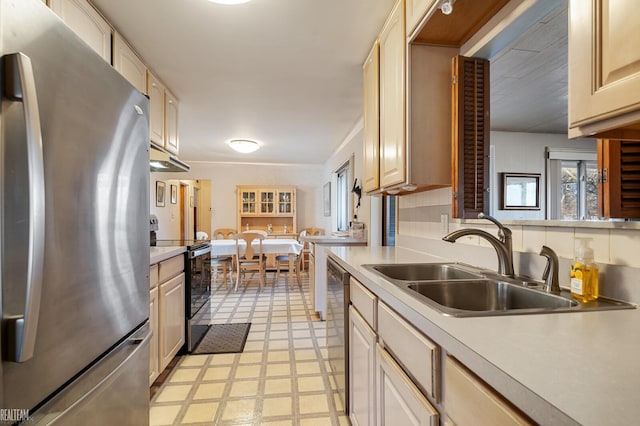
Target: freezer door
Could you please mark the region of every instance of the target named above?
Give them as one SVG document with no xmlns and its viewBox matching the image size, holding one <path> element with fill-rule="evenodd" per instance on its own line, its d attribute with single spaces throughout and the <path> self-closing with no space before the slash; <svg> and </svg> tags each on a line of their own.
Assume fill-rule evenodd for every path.
<svg viewBox="0 0 640 426">
<path fill-rule="evenodd" d="M 29 171 L 32 164 L 25 148 L 30 126 L 25 103 L 17 96 L 2 96 L 1 128 L 2 240 L 2 351 L 2 400 L 0 406 L 4 408 L 33 409 L 50 398 L 72 379 L 98 361 L 149 317 L 149 235 L 148 231 L 149 199 L 149 165 L 148 100 L 74 34 L 39 0 L 0 0 L 0 54 L 4 56 L 18 52 L 29 58 L 34 78 L 41 131 L 44 185 L 44 240 L 29 238 Z M 32 244 L 43 243 L 41 291 L 35 293 L 39 298 L 36 327 L 33 342 L 33 356 L 23 362 L 14 362 L 8 355 L 7 332 L 34 303 L 29 302 L 26 282 L 35 251 Z"/>
</svg>

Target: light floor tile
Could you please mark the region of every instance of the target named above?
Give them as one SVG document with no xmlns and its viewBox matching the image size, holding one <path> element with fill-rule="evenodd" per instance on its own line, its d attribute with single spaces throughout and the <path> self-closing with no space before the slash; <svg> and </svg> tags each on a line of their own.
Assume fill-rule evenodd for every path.
<svg viewBox="0 0 640 426">
<path fill-rule="evenodd" d="M 290 363 L 284 364 L 268 364 L 266 374 L 268 377 L 281 376 L 287 376 L 291 374 Z"/>
<path fill-rule="evenodd" d="M 219 404 L 217 403 L 197 403 L 189 405 L 189 406 L 182 420 L 182 424 L 194 423 L 207 422 L 212 422 L 215 417 Z"/>
<path fill-rule="evenodd" d="M 300 419 L 300 425 L 303 426 L 324 426 L 331 425 L 332 423 L 332 418 L 330 417 L 316 417 L 312 418 Z"/>
<path fill-rule="evenodd" d="M 274 341 L 269 341 L 268 343 L 269 351 L 276 350 L 288 349 L 290 345 L 290 344 L 288 340 L 276 340 Z"/>
<path fill-rule="evenodd" d="M 208 355 L 192 355 L 194 356 L 183 357 L 180 363 L 181 368 L 182 367 L 192 367 L 201 366 L 205 365 L 209 357 Z"/>
<path fill-rule="evenodd" d="M 232 368 L 224 366 L 222 367 L 211 367 L 207 369 L 204 375 L 204 380 L 221 380 L 228 379 L 231 369 Z"/>
<path fill-rule="evenodd" d="M 238 400 L 227 401 L 224 409 L 222 419 L 224 420 L 245 421 L 249 421 L 255 417 L 256 399 L 242 399 Z"/>
<path fill-rule="evenodd" d="M 262 416 L 266 417 L 279 416 L 290 416 L 292 413 L 292 397 L 280 397 L 278 398 L 265 398 L 263 402 Z"/>
<path fill-rule="evenodd" d="M 214 354 L 210 362 L 210 365 L 232 365 L 235 360 L 237 355 L 235 354 Z"/>
<path fill-rule="evenodd" d="M 247 351 L 260 351 L 264 349 L 264 344 L 263 340 L 258 342 L 246 342 L 244 350 Z"/>
<path fill-rule="evenodd" d="M 237 369 L 235 373 L 235 378 L 241 379 L 246 378 L 258 378 L 260 375 L 261 365 L 240 365 Z"/>
<path fill-rule="evenodd" d="M 291 379 L 287 378 L 285 379 L 267 379 L 265 383 L 265 394 L 271 395 L 272 394 L 276 394 L 291 393 Z"/>
<path fill-rule="evenodd" d="M 319 363 L 315 361 L 310 361 L 312 362 L 297 362 L 296 365 L 296 370 L 298 374 L 318 374 L 321 372 Z"/>
<path fill-rule="evenodd" d="M 299 410 L 300 414 L 323 413 L 329 412 L 329 406 L 327 398 L 325 395 L 300 395 L 299 398 Z"/>
<path fill-rule="evenodd" d="M 149 422 L 150 426 L 172 425 L 181 408 L 181 405 L 173 405 L 171 406 L 159 406 L 151 407 L 150 412 L 150 417 Z"/>
<path fill-rule="evenodd" d="M 225 389 L 226 383 L 206 383 L 198 386 L 193 398 L 197 400 L 206 399 L 214 399 L 221 398 Z"/>
<path fill-rule="evenodd" d="M 240 397 L 251 396 L 256 395 L 258 391 L 259 381 L 255 380 L 249 381 L 237 381 L 233 382 L 231 389 L 230 396 L 233 397 Z"/>
<path fill-rule="evenodd" d="M 297 378 L 298 388 L 299 392 L 306 392 L 321 391 L 325 389 L 325 384 L 322 376 L 312 376 L 308 377 L 301 377 Z"/>
<path fill-rule="evenodd" d="M 168 402 L 183 401 L 187 399 L 188 394 L 194 385 L 170 385 L 172 386 L 167 386 L 160 392 L 156 398 L 155 402 Z"/>
<path fill-rule="evenodd" d="M 268 361 L 271 362 L 278 362 L 289 361 L 290 357 L 290 356 L 288 351 L 270 351 L 268 354 Z"/>
<path fill-rule="evenodd" d="M 241 354 L 239 362 L 241 364 L 251 364 L 258 363 L 262 362 L 262 358 L 263 356 L 262 352 L 246 352 L 242 354 Z"/>
<path fill-rule="evenodd" d="M 200 369 L 186 368 L 179 368 L 174 371 L 169 381 L 173 383 L 178 382 L 191 382 L 195 381 L 197 377 L 200 372 Z"/>
<path fill-rule="evenodd" d="M 314 360 L 318 357 L 314 349 L 296 349 L 294 353 L 294 356 L 297 361 L 302 360 Z"/>
<path fill-rule="evenodd" d="M 269 334 L 269 338 L 270 340 L 281 339 L 288 339 L 289 335 L 288 336 L 288 331 L 271 331 Z"/>
</svg>

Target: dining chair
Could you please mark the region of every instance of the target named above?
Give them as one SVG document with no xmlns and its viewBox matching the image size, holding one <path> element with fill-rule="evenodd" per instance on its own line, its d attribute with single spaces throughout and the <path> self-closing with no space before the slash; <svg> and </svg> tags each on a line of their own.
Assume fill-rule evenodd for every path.
<svg viewBox="0 0 640 426">
<path fill-rule="evenodd" d="M 266 275 L 266 256 L 264 255 L 262 242 L 266 237 L 260 233 L 252 232 L 239 233 L 235 235 L 236 245 L 236 260 L 237 272 L 235 290 L 236 292 L 238 288 L 240 279 L 247 271 L 256 271 L 259 273 L 260 285 L 260 291 L 264 287 Z M 253 241 L 258 241 L 257 250 L 253 247 Z"/>
<path fill-rule="evenodd" d="M 198 231 L 197 233 L 196 231 L 196 240 L 208 240 L 209 238 L 208 234 L 206 232 L 202 231 Z"/>
<path fill-rule="evenodd" d="M 274 286 L 277 284 L 280 272 L 281 266 L 286 266 L 287 270 L 289 269 L 289 255 L 279 255 L 275 257 L 276 269 L 276 273 L 274 281 Z M 301 276 L 302 256 L 302 250 L 299 255 L 295 255 L 293 265 L 295 272 L 297 281 L 300 288 L 302 288 Z M 289 278 L 289 274 L 287 274 L 287 283 Z M 291 283 L 288 284 L 291 286 Z"/>
<path fill-rule="evenodd" d="M 237 232 L 235 229 L 229 228 L 219 228 L 214 230 L 213 237 L 215 239 L 233 239 Z"/>
<path fill-rule="evenodd" d="M 217 276 L 220 267 L 223 274 L 223 281 L 225 284 L 225 288 L 229 288 L 228 284 L 232 284 L 233 259 L 232 256 L 217 256 L 211 258 L 210 263 L 211 272 L 213 276 L 213 284 L 215 285 L 217 281 Z"/>
<path fill-rule="evenodd" d="M 301 257 L 301 270 L 308 270 L 310 250 L 308 242 L 300 241 L 303 236 L 311 235 L 316 236 L 325 234 L 325 230 L 322 228 L 317 228 L 311 227 L 309 228 L 303 228 L 300 232 L 298 236 L 298 241 L 303 245 L 303 249 L 300 255 Z"/>
</svg>

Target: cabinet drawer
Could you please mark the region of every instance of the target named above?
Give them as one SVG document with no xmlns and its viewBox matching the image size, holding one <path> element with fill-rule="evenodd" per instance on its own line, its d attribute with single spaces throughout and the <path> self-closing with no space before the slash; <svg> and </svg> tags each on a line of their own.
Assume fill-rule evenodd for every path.
<svg viewBox="0 0 640 426">
<path fill-rule="evenodd" d="M 448 416 L 457 426 L 474 425 L 482 426 L 503 425 L 530 425 L 534 424 L 494 390 L 483 382 L 456 360 L 447 356 L 445 364 L 445 380 L 446 386 L 445 409 Z"/>
<path fill-rule="evenodd" d="M 159 280 L 158 282 L 159 275 L 158 273 L 159 269 L 158 264 L 155 264 L 150 266 L 150 272 L 149 277 L 150 285 L 150 289 L 157 287 Z"/>
<path fill-rule="evenodd" d="M 179 255 L 159 263 L 159 282 L 162 283 L 171 278 L 179 274 L 184 271 L 184 255 Z"/>
<path fill-rule="evenodd" d="M 366 321 L 371 328 L 375 331 L 377 326 L 375 321 L 376 309 L 376 296 L 367 289 L 358 281 L 352 277 L 350 279 L 350 299 L 353 305 Z"/>
<path fill-rule="evenodd" d="M 378 306 L 378 329 L 379 337 L 383 340 L 385 349 L 392 353 L 397 361 L 403 366 L 405 370 L 422 390 L 427 395 L 438 401 L 439 397 L 439 382 L 438 378 L 440 369 L 439 361 L 440 353 L 440 348 L 420 333 L 410 324 L 384 304 L 380 302 Z"/>
<path fill-rule="evenodd" d="M 421 393 L 393 359 L 381 346 L 376 345 L 376 364 L 377 408 L 377 424 L 382 426 L 389 425 L 406 425 L 437 426 L 439 422 L 439 413 Z"/>
</svg>

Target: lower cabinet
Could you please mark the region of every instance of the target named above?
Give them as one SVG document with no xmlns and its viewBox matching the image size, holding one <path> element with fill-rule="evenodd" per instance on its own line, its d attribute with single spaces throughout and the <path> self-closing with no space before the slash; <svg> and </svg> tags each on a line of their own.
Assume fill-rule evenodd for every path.
<svg viewBox="0 0 640 426">
<path fill-rule="evenodd" d="M 352 305 L 349 309 L 349 370 L 350 374 L 349 393 L 349 414 L 352 426 L 372 426 L 376 424 L 375 416 L 376 412 L 375 364 L 376 342 L 376 334 L 368 325 L 364 319 Z"/>
<path fill-rule="evenodd" d="M 381 346 L 377 344 L 376 357 L 376 371 L 377 393 L 377 425 L 410 425 L 437 426 L 439 422 L 439 414 L 411 381 L 388 353 Z"/>
<path fill-rule="evenodd" d="M 179 350 L 185 341 L 185 275 L 183 273 L 159 286 L 159 328 L 160 332 L 159 339 L 159 352 L 160 371 L 163 371 Z"/>
<path fill-rule="evenodd" d="M 159 375 L 160 371 L 159 367 L 158 344 L 158 318 L 159 314 L 158 307 L 158 289 L 157 286 L 150 291 L 150 316 L 149 320 L 152 333 L 150 344 L 150 367 L 149 384 L 152 385 Z"/>
</svg>

